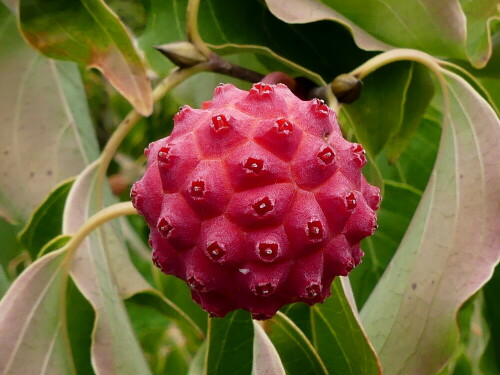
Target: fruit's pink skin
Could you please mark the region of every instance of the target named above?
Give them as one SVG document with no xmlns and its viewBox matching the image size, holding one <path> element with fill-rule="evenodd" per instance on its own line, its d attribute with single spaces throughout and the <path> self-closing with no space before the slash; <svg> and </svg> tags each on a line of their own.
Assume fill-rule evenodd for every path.
<svg viewBox="0 0 500 375">
<path fill-rule="evenodd" d="M 185 105 L 174 118 L 175 126 L 170 136 L 150 144 L 146 152 L 148 162 L 145 176 L 133 186 L 131 193 L 133 204 L 148 222 L 154 263 L 164 272 L 184 279 L 191 288 L 193 299 L 213 316 L 223 316 L 231 310 L 242 308 L 251 312 L 255 319 L 268 319 L 285 304 L 300 301 L 310 304 L 321 302 L 330 295 L 330 286 L 335 276 L 345 276 L 360 262 L 363 255 L 358 243 L 376 229 L 376 212 L 380 202 L 379 189 L 367 183 L 360 171 L 366 162 L 363 148 L 344 139 L 338 126 L 336 114 L 320 100 L 303 101 L 294 96 L 286 86 L 257 83 L 249 92 L 240 90 L 230 84 L 217 86 L 211 102 L 205 102 L 202 109 L 193 109 Z"/>
</svg>

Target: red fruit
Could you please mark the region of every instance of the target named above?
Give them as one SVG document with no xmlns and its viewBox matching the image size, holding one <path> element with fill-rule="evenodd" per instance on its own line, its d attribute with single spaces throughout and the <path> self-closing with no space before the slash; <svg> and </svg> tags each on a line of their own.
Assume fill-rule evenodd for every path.
<svg viewBox="0 0 500 375">
<path fill-rule="evenodd" d="M 148 166 L 145 176 L 133 186 L 131 194 L 133 204 L 145 218 L 150 228 L 154 263 L 164 272 L 182 278 L 191 288 L 193 299 L 213 316 L 223 316 L 230 311 L 240 308 L 250 311 L 255 319 L 269 319 L 285 304 L 300 301 L 310 304 L 321 302 L 330 295 L 330 286 L 335 276 L 345 276 L 360 262 L 363 254 L 358 242 L 374 233 L 380 198 L 379 189 L 367 183 L 360 171 L 367 161 L 362 146 L 344 140 L 338 126 L 336 114 L 324 103 L 316 99 L 305 102 L 294 96 L 286 86 L 257 83 L 248 93 L 228 84 L 216 87 L 213 100 L 204 103 L 202 110 L 184 106 L 174 119 L 175 126 L 172 135 L 151 144 L 146 152 Z"/>
</svg>

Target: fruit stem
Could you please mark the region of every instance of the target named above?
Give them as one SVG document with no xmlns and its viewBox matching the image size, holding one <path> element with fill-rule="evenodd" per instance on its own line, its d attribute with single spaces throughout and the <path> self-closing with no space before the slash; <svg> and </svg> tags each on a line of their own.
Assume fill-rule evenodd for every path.
<svg viewBox="0 0 500 375">
<path fill-rule="evenodd" d="M 78 230 L 64 247 L 67 252 L 66 262 L 70 262 L 72 259 L 75 252 L 88 235 L 94 230 L 109 220 L 122 216 L 138 214 L 131 202 L 120 202 L 107 207 L 99 211 L 88 219 Z"/>
<path fill-rule="evenodd" d="M 262 74 L 257 72 L 234 64 L 224 59 L 216 53 L 211 53 L 210 58 L 210 69 L 211 71 L 223 74 L 246 81 L 253 83 L 260 82 L 265 76 Z"/>
<path fill-rule="evenodd" d="M 118 148 L 123 140 L 133 127 L 142 117 L 134 108 L 118 126 L 109 139 L 105 146 L 99 159 L 99 168 L 97 172 L 96 183 L 96 207 L 101 209 L 103 196 L 103 185 L 105 176 L 109 165 Z M 191 76 L 201 71 L 209 69 L 209 62 L 204 62 L 188 68 L 177 69 L 173 71 L 162 81 L 156 86 L 153 92 L 153 99 L 155 103 L 164 96 L 173 88 Z"/>
<path fill-rule="evenodd" d="M 188 2 L 186 16 L 187 20 L 186 25 L 186 31 L 188 40 L 197 47 L 197 48 L 202 54 L 209 59 L 212 53 L 211 51 L 202 39 L 199 33 L 198 26 L 198 16 L 199 10 L 200 0 L 189 0 Z"/>
<path fill-rule="evenodd" d="M 440 67 L 435 58 L 421 51 L 409 49 L 394 49 L 380 54 L 372 58 L 349 73 L 350 74 L 360 79 L 364 78 L 378 69 L 390 63 L 401 61 L 412 61 L 420 63 L 434 72 L 439 80 L 444 82 Z"/>
</svg>

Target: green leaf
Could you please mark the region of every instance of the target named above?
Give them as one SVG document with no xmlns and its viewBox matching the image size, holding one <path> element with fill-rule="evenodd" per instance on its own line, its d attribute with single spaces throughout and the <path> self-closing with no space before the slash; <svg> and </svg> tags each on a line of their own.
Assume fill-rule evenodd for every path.
<svg viewBox="0 0 500 375">
<path fill-rule="evenodd" d="M 44 373 L 58 375 L 76 374 L 70 348 L 68 344 L 64 313 L 65 303 L 64 299 L 67 277 L 64 251 L 57 251 L 44 256 L 34 263 L 19 276 L 0 302 L 0 332 L 2 332 L 2 344 L 0 348 L 0 372 L 4 374 L 23 374 Z"/>
<path fill-rule="evenodd" d="M 497 167 L 500 156 L 500 151 L 497 146 L 500 138 L 500 121 L 487 102 L 460 77 L 444 70 L 447 93 L 443 131 L 439 152 L 431 179 L 408 230 L 390 266 L 365 305 L 361 314 L 364 325 L 380 357 L 384 369 L 389 373 L 430 373 L 439 369 L 456 348 L 458 335 L 455 319 L 459 307 L 490 278 L 500 256 L 498 209 L 500 201 L 497 188 L 500 184 L 500 171 Z"/>
<path fill-rule="evenodd" d="M 404 98 L 404 107 L 401 122 L 397 130 L 392 135 L 386 144 L 387 152 L 387 157 L 390 163 L 394 163 L 406 149 L 410 143 L 417 130 L 423 115 L 431 100 L 434 93 L 434 84 L 427 69 L 423 65 L 412 63 L 410 71 L 411 76 L 408 88 L 405 93 Z"/>
<path fill-rule="evenodd" d="M 19 238 L 31 255 L 34 260 L 47 242 L 61 233 L 62 229 L 62 215 L 66 199 L 74 180 L 72 179 L 64 182 L 58 186 L 51 192 L 47 198 L 35 211 L 23 229 L 19 234 Z"/>
<path fill-rule="evenodd" d="M 132 39 L 125 27 L 118 18 L 102 0 L 82 0 L 67 2 L 36 0 L 20 0 L 19 5 L 20 27 L 25 38 L 29 44 L 42 53 L 54 59 L 69 60 L 88 67 L 94 67 L 100 70 L 113 86 L 143 115 L 150 115 L 152 111 L 153 100 L 151 87 L 142 61 L 134 47 Z"/>
<path fill-rule="evenodd" d="M 341 279 L 336 277 L 332 285 L 332 296 L 326 299 L 324 303 L 313 306 L 310 311 L 310 315 L 313 339 L 313 343 L 330 374 L 381 374 L 382 370 L 376 354 L 364 332 L 356 312 L 356 307 L 351 304 L 345 294 Z"/>
<path fill-rule="evenodd" d="M 280 68 L 286 71 L 291 69 L 292 60 L 296 67 L 291 70 L 300 75 L 304 75 L 304 69 L 299 69 L 302 66 L 320 75 L 326 80 L 332 79 L 338 74 L 351 70 L 373 54 L 358 49 L 350 36 L 340 25 L 325 22 L 306 25 L 290 25 L 275 18 L 261 2 L 248 0 L 238 2 L 238 6 L 229 6 L 226 0 L 201 1 L 198 22 L 201 37 L 221 54 L 232 54 L 236 52 L 260 53 L 275 60 Z M 153 0 L 147 29 L 140 39 L 140 44 L 150 58 L 155 54 L 151 49 L 155 45 L 164 44 L 185 39 L 185 12 L 187 0 L 183 0 L 166 3 L 160 0 Z M 162 63 L 158 51 L 155 56 L 150 61 L 153 67 L 163 73 L 171 67 L 170 63 Z M 335 49 L 325 44 L 325 40 L 335 40 Z M 253 17 L 241 17 L 242 14 L 251 14 Z M 338 57 L 338 50 L 342 51 L 342 58 Z M 266 70 L 259 71 L 265 74 Z"/>
<path fill-rule="evenodd" d="M 287 374 L 293 375 L 316 374 L 327 375 L 328 372 L 317 352 L 303 332 L 284 314 L 279 312 L 272 319 L 265 321 L 263 327 L 265 331 L 274 345 L 281 359 Z"/>
<path fill-rule="evenodd" d="M 383 2 L 375 0 L 356 0 L 347 2 L 340 0 L 265 0 L 274 15 L 286 22 L 293 23 L 308 23 L 323 20 L 330 20 L 340 23 L 349 29 L 359 47 L 368 50 L 387 50 L 394 47 L 402 47 L 418 49 L 435 55 L 459 58 L 465 57 L 464 48 L 466 33 L 466 26 L 462 11 L 457 1 L 453 0 L 442 0 L 438 2 L 431 0 L 408 0 L 404 1 L 394 0 L 387 0 Z"/>
<path fill-rule="evenodd" d="M 94 324 L 94 320 L 95 316 L 92 307 L 79 291 L 70 277 L 67 284 L 66 301 L 66 316 L 68 328 L 68 336 L 75 365 L 76 371 L 78 375 L 89 375 L 94 374 L 92 367 L 90 353 L 92 331 Z"/>
<path fill-rule="evenodd" d="M 207 353 L 208 343 L 206 339 L 200 347 L 192 361 L 190 366 L 189 368 L 188 375 L 203 375 L 206 373 L 204 372 L 206 362 L 205 361 Z"/>
<path fill-rule="evenodd" d="M 0 166 L 0 215 L 23 225 L 37 206 L 43 201 L 55 185 L 78 173 L 89 161 L 98 157 L 97 144 L 90 120 L 79 72 L 75 64 L 64 62 L 55 62 L 40 55 L 26 45 L 16 29 L 16 20 L 4 6 L 0 4 L 0 79 L 2 83 L 0 89 L 0 152 L 2 159 Z"/>
<path fill-rule="evenodd" d="M 285 375 L 286 373 L 281 360 L 276 349 L 263 329 L 260 324 L 253 320 L 254 331 L 253 356 L 252 375 L 264 375 L 268 374 L 279 375 Z"/>
<path fill-rule="evenodd" d="M 488 344 L 485 355 L 482 359 L 481 363 L 481 367 L 490 371 L 485 371 L 486 374 L 497 374 L 500 370 L 500 321 L 498 318 L 500 315 L 500 301 L 498 298 L 498 292 L 500 289 L 500 267 L 497 267 L 491 280 L 487 283 L 483 289 L 484 294 L 485 314 L 488 322 L 491 338 Z"/>
<path fill-rule="evenodd" d="M 496 0 L 459 0 L 467 19 L 467 44 L 466 49 L 468 57 L 472 65 L 477 68 L 483 68 L 488 62 L 492 53 L 491 33 L 492 25 L 500 20 L 500 10 Z"/>
<path fill-rule="evenodd" d="M 245 375 L 250 374 L 252 366 L 252 360 L 253 328 L 249 312 L 238 310 L 230 313 L 225 318 L 210 318 L 208 325 L 208 344 L 205 369 L 204 374 L 238 374 Z"/>
<path fill-rule="evenodd" d="M 369 155 L 376 157 L 389 141 L 389 158 L 395 159 L 404 151 L 416 129 L 425 110 L 433 94 L 432 83 L 425 68 L 415 68 L 414 63 L 406 62 L 401 62 L 385 66 L 364 79 L 361 97 L 353 103 L 342 106 L 343 115 L 347 120 L 354 132 L 358 141 L 365 147 Z"/>
<path fill-rule="evenodd" d="M 8 289 L 10 285 L 10 283 L 4 270 L 3 266 L 0 263 L 0 298 L 2 298 L 5 293 Z"/>
</svg>

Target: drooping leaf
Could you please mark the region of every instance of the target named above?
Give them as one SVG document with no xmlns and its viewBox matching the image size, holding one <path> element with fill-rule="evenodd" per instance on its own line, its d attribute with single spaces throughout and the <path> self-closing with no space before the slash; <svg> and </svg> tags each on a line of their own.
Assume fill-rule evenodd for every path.
<svg viewBox="0 0 500 375">
<path fill-rule="evenodd" d="M 351 31 L 358 46 L 367 50 L 385 50 L 395 47 L 402 47 L 419 49 L 435 55 L 459 58 L 465 57 L 464 48 L 466 28 L 464 17 L 458 2 L 454 0 L 444 0 L 437 2 L 433 0 L 408 0 L 404 1 L 390 0 L 382 2 L 374 0 L 357 0 L 348 2 L 340 0 L 265 0 L 274 15 L 283 20 L 290 23 L 308 23 L 323 20 L 330 20 L 335 21 L 345 26 Z"/>
<path fill-rule="evenodd" d="M 207 337 L 208 343 L 204 373 L 205 375 L 214 374 L 228 374 L 243 375 L 250 374 L 252 366 L 253 328 L 249 312 L 239 310 L 230 313 L 225 317 L 221 319 L 213 318 L 209 320 Z"/>
<path fill-rule="evenodd" d="M 416 129 L 433 93 L 432 84 L 425 68 L 415 68 L 413 63 L 407 62 L 402 62 L 383 67 L 363 80 L 364 84 L 360 98 L 353 103 L 342 106 L 342 114 L 347 120 L 354 131 L 357 139 L 372 157 L 376 157 L 389 141 L 389 157 L 394 160 L 405 149 Z"/>
<path fill-rule="evenodd" d="M 105 224 L 87 238 L 78 250 L 70 269 L 72 278 L 80 291 L 94 308 L 96 315 L 92 341 L 92 361 L 95 371 L 99 374 L 110 374 L 117 371 L 123 374 L 149 374 L 150 370 L 134 334 L 122 300 L 135 296 L 143 303 L 154 307 L 166 314 L 172 316 L 180 322 L 179 327 L 189 327 L 190 331 L 186 331 L 187 337 L 192 337 L 201 332 L 179 308 L 163 297 L 148 284 L 131 262 L 118 225 Z M 73 185 L 67 200 L 63 220 L 63 233 L 72 233 L 77 231 L 94 210 L 95 199 L 93 195 L 95 174 L 97 164 L 88 166 L 79 176 Z M 108 193 L 106 201 L 112 201 Z"/>
<path fill-rule="evenodd" d="M 23 34 L 30 45 L 51 58 L 76 62 L 87 67 L 94 67 L 100 70 L 113 86 L 143 115 L 151 115 L 153 102 L 151 86 L 146 75 L 146 71 L 142 61 L 133 44 L 132 38 L 120 20 L 102 0 L 81 0 L 69 2 L 63 2 L 39 0 L 19 0 L 19 7 L 20 26 Z"/>
<path fill-rule="evenodd" d="M 415 215 L 395 257 L 362 310 L 363 323 L 380 357 L 385 371 L 396 374 L 411 373 L 428 373 L 438 370 L 449 357 L 457 344 L 458 335 L 455 319 L 459 307 L 490 278 L 500 256 L 500 248 L 498 230 L 500 223 L 498 212 L 500 205 L 498 190 L 500 183 L 500 171 L 497 167 L 500 156 L 497 145 L 500 138 L 500 121 L 487 102 L 460 77 L 452 73 L 444 71 L 448 96 L 440 147 L 435 167 L 430 181 Z"/>
<path fill-rule="evenodd" d="M 0 168 L 0 215 L 23 225 L 34 210 L 42 201 L 56 184 L 76 174 L 90 161 L 97 157 L 97 144 L 90 121 L 79 73 L 76 65 L 66 62 L 56 62 L 40 55 L 27 46 L 17 31 L 15 17 L 0 3 L 0 82 L 0 146 L 2 161 Z"/>
<path fill-rule="evenodd" d="M 265 322 L 263 327 L 277 351 L 281 359 L 287 374 L 293 375 L 310 374 L 317 374 L 326 375 L 328 372 L 318 353 L 311 343 L 301 330 L 284 314 L 279 312 L 273 318 Z"/>
<path fill-rule="evenodd" d="M 351 305 L 346 297 L 340 278 L 336 278 L 332 285 L 332 296 L 326 299 L 324 303 L 313 306 L 310 315 L 313 339 L 313 343 L 330 374 L 381 374 L 381 368 L 376 354 L 361 326 L 357 313 L 352 310 L 357 308 Z"/>
<path fill-rule="evenodd" d="M 29 252 L 34 260 L 47 242 L 61 233 L 62 229 L 62 214 L 67 196 L 74 180 L 72 179 L 64 182 L 53 190 L 47 198 L 35 211 L 24 228 L 19 234 L 20 240 Z"/>
<path fill-rule="evenodd" d="M 487 64 L 492 52 L 491 31 L 492 23 L 500 21 L 500 10 L 498 7 L 498 2 L 494 0 L 459 0 L 467 19 L 467 44 L 466 49 L 468 57 L 472 65 L 477 68 L 482 68 Z"/>
<path fill-rule="evenodd" d="M 280 358 L 275 348 L 263 329 L 260 324 L 253 320 L 254 332 L 253 356 L 252 375 L 285 375 L 286 373 Z"/>
<path fill-rule="evenodd" d="M 63 249 L 49 254 L 41 258 L 27 269 L 23 273 L 15 282 L 0 302 L 0 330 L 2 337 L 2 344 L 0 348 L 0 374 L 20 374 L 43 373 L 58 375 L 76 374 L 68 341 L 64 315 L 65 301 L 64 293 L 67 280 L 67 272 L 64 264 L 66 253 Z"/>
<path fill-rule="evenodd" d="M 76 285 L 82 294 L 90 303 L 95 311 L 95 320 L 92 341 L 91 353 L 94 370 L 97 374 L 113 374 L 117 372 L 124 374 L 147 374 L 151 373 L 135 336 L 121 297 L 129 295 L 129 288 L 134 286 L 141 288 L 146 284 L 131 263 L 127 253 L 112 225 L 108 225 L 93 233 L 83 242 L 76 253 L 70 269 L 71 275 Z M 91 206 L 94 175 L 96 163 L 86 168 L 74 183 L 67 200 L 63 220 L 63 233 L 70 234 L 76 232 L 91 214 L 93 210 Z"/>
</svg>

